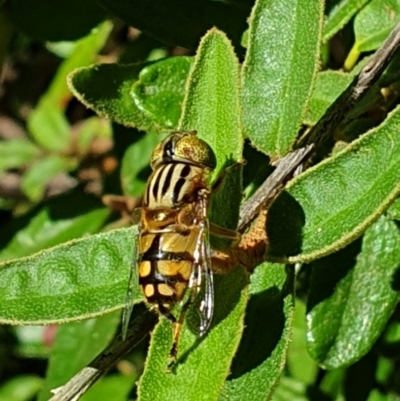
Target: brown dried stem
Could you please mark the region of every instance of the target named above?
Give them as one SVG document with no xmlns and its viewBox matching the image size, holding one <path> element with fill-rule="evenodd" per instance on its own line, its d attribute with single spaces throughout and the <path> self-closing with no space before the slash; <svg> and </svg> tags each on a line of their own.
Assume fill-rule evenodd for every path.
<svg viewBox="0 0 400 401">
<path fill-rule="evenodd" d="M 115 365 L 117 361 L 127 354 L 150 333 L 157 320 L 157 314 L 147 311 L 137 317 L 131 324 L 128 330 L 125 340 L 123 340 L 121 335 L 117 336 L 107 348 L 99 355 L 86 367 L 79 372 L 63 386 L 53 390 L 53 397 L 48 401 L 73 401 L 77 400 L 103 375 Z"/>
</svg>

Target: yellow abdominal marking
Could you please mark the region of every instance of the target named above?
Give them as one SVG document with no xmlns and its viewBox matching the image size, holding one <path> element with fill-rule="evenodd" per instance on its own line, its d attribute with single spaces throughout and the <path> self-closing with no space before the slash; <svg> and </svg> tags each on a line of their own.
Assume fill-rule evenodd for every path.
<svg viewBox="0 0 400 401">
<path fill-rule="evenodd" d="M 162 283 L 160 284 L 158 284 L 157 288 L 160 295 L 165 296 L 172 296 L 174 295 L 174 291 L 173 290 L 169 285 Z"/>
<path fill-rule="evenodd" d="M 140 277 L 145 277 L 149 275 L 150 275 L 151 271 L 151 262 L 149 261 L 143 261 L 140 263 L 139 272 Z"/>
<path fill-rule="evenodd" d="M 155 292 L 154 286 L 151 284 L 147 284 L 144 289 L 145 296 L 148 297 L 148 298 L 153 296 Z"/>
<path fill-rule="evenodd" d="M 192 269 L 192 262 L 188 261 L 176 261 L 178 262 L 171 261 L 167 261 L 159 260 L 157 266 L 158 269 L 161 275 L 170 276 L 180 274 L 184 280 L 189 280 Z"/>
</svg>

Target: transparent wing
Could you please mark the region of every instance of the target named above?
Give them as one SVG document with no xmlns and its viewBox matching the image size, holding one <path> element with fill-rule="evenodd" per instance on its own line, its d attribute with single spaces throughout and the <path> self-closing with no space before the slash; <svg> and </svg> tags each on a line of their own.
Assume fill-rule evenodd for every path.
<svg viewBox="0 0 400 401">
<path fill-rule="evenodd" d="M 125 340 L 127 333 L 131 315 L 133 307 L 133 290 L 134 286 L 138 283 L 138 275 L 137 271 L 138 267 L 138 241 L 140 229 L 140 224 L 138 224 L 134 231 L 134 248 L 132 258 L 127 290 L 126 297 L 126 304 L 123 310 L 122 317 L 122 336 L 123 340 Z"/>
<path fill-rule="evenodd" d="M 199 307 L 200 317 L 200 334 L 201 336 L 205 334 L 209 328 L 211 324 L 214 310 L 214 293 L 213 274 L 211 268 L 211 257 L 209 244 L 206 240 L 202 242 L 202 261 L 201 263 L 202 275 L 204 278 L 204 296 L 201 302 Z"/>
<path fill-rule="evenodd" d="M 204 296 L 201 301 L 199 308 L 200 318 L 200 326 L 199 331 L 201 336 L 205 334 L 211 325 L 214 309 L 214 290 L 213 275 L 211 261 L 211 252 L 209 238 L 209 223 L 207 219 L 207 209 L 206 200 L 204 200 L 202 205 L 203 209 L 203 220 L 200 224 L 201 229 L 200 236 L 200 271 L 198 275 L 200 282 L 203 277 L 204 281 Z"/>
</svg>

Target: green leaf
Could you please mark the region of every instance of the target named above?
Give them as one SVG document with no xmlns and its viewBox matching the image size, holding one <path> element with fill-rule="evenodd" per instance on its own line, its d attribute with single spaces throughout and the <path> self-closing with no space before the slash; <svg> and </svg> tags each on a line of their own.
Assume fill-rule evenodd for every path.
<svg viewBox="0 0 400 401">
<path fill-rule="evenodd" d="M 282 2 L 272 2 L 268 0 L 258 0 L 252 12 L 250 19 L 250 28 L 247 53 L 242 70 L 242 82 L 243 122 L 246 135 L 252 140 L 258 149 L 274 157 L 282 156 L 289 150 L 295 139 L 303 117 L 312 89 L 318 65 L 323 6 L 322 1 L 294 0 Z"/>
<path fill-rule="evenodd" d="M 80 192 L 74 191 L 69 194 L 63 195 L 49 200 L 43 208 L 34 214 L 30 214 L 19 220 L 27 220 L 26 223 L 15 220 L 14 224 L 18 226 L 22 223 L 24 227 L 18 227 L 14 236 L 0 252 L 0 260 L 4 260 L 18 258 L 31 255 L 36 252 L 83 236 L 96 233 L 104 223 L 110 212 L 103 207 L 97 199 L 83 194 Z M 3 233 L 6 228 L 3 226 Z"/>
<path fill-rule="evenodd" d="M 137 107 L 145 113 L 153 120 L 161 126 L 168 128 L 176 128 L 181 114 L 181 107 L 184 95 L 185 85 L 191 64 L 192 57 L 171 57 L 156 63 L 151 64 L 141 70 L 138 81 L 133 84 L 132 91 L 132 96 Z"/>
<path fill-rule="evenodd" d="M 389 217 L 394 220 L 400 220 L 400 199 L 398 198 L 394 203 L 388 210 L 388 212 L 387 212 Z"/>
<path fill-rule="evenodd" d="M 250 292 L 250 299 L 247 306 L 245 317 L 245 330 L 237 353 L 233 361 L 230 375 L 223 389 L 220 400 L 269 400 L 278 383 L 285 364 L 287 347 L 290 341 L 294 302 L 294 272 L 291 266 L 286 273 L 284 265 L 264 263 L 256 268 L 251 277 Z"/>
<path fill-rule="evenodd" d="M 106 22 L 94 30 L 91 34 L 77 42 L 76 46 L 70 57 L 62 62 L 46 93 L 42 96 L 38 105 L 29 116 L 27 123 L 29 130 L 36 142 L 46 149 L 51 151 L 64 152 L 68 151 L 71 144 L 71 138 L 69 125 L 64 115 L 64 110 L 71 95 L 68 89 L 66 78 L 71 71 L 79 67 L 90 64 L 104 44 L 112 28 L 112 23 Z"/>
<path fill-rule="evenodd" d="M 21 375 L 13 378 L 4 383 L 0 388 L 0 401 L 31 401 L 38 392 L 42 386 L 43 379 L 37 376 L 29 375 Z"/>
<path fill-rule="evenodd" d="M 360 247 L 360 241 L 351 244 L 346 248 L 332 255 L 314 262 L 312 266 L 312 276 L 307 308 L 308 333 L 307 337 L 310 354 L 325 368 L 331 369 L 349 365 L 358 360 L 367 353 L 380 335 L 385 327 L 397 303 L 398 297 L 396 278 L 400 257 L 400 232 L 395 223 L 383 216 L 366 231 L 363 237 L 361 251 L 357 257 Z"/>
<path fill-rule="evenodd" d="M 4 172 L 2 171 L 13 168 L 17 168 L 27 164 L 36 158 L 40 155 L 40 150 L 31 142 L 25 139 L 11 139 L 13 140 L 1 141 L 0 144 L 0 172 Z"/>
<path fill-rule="evenodd" d="M 113 313 L 94 319 L 87 320 L 83 322 L 77 322 L 58 327 L 55 337 L 50 356 L 44 385 L 37 401 L 45 401 L 49 399 L 51 390 L 61 386 L 88 364 L 106 347 L 115 333 L 120 321 L 120 313 Z"/>
<path fill-rule="evenodd" d="M 364 52 L 374 50 L 378 48 L 388 36 L 391 31 L 400 20 L 400 0 L 372 0 L 358 13 L 354 21 L 354 29 L 356 42 L 355 47 L 358 52 Z"/>
<path fill-rule="evenodd" d="M 52 329 L 47 326 L 18 326 L 13 328 L 13 333 L 18 343 L 16 351 L 21 358 L 38 358 L 43 359 L 47 358 L 49 354 L 49 350 L 48 345 L 46 341 Z"/>
<path fill-rule="evenodd" d="M 328 11 L 328 15 L 325 24 L 323 32 L 323 41 L 326 42 L 345 26 L 358 11 L 362 9 L 370 0 L 340 0 Z"/>
<path fill-rule="evenodd" d="M 75 49 L 77 44 L 77 42 L 71 41 L 62 41 L 58 42 L 46 42 L 45 45 L 46 49 L 58 57 L 64 59 L 70 57 L 72 53 Z"/>
<path fill-rule="evenodd" d="M 85 35 L 105 18 L 105 13 L 103 9 L 97 5 L 96 0 L 87 0 L 83 2 L 79 0 L 69 0 L 67 3 L 62 0 L 32 0 L 27 2 L 23 0 L 10 0 L 9 5 L 9 12 L 13 23 L 19 30 L 36 39 L 53 41 L 68 40 L 75 40 Z"/>
<path fill-rule="evenodd" d="M 391 398 L 390 395 L 381 393 L 379 390 L 375 389 L 373 389 L 369 395 L 367 401 L 391 401 L 390 398 Z"/>
<path fill-rule="evenodd" d="M 66 79 L 69 73 L 75 69 L 81 67 L 86 66 L 94 61 L 97 57 L 99 52 L 103 47 L 108 38 L 113 27 L 111 23 L 107 21 L 92 30 L 90 34 L 76 42 L 72 54 L 65 60 L 61 64 L 57 71 L 56 75 L 53 79 L 52 83 L 45 95 L 47 99 L 56 102 L 59 109 L 64 109 L 66 105 L 66 97 L 70 98 L 71 96 Z"/>
<path fill-rule="evenodd" d="M 136 127 L 141 130 L 153 132 L 161 132 L 164 128 L 149 118 L 148 115 L 136 106 L 131 95 L 131 91 L 132 87 L 138 78 L 143 65 L 136 64 L 132 65 L 104 64 L 75 69 L 68 77 L 68 84 L 70 89 L 77 98 L 86 106 L 94 110 L 98 115 L 119 123 L 129 127 Z"/>
<path fill-rule="evenodd" d="M 184 102 L 182 117 L 178 128 L 182 130 L 196 130 L 201 138 L 207 141 L 217 155 L 217 167 L 214 177 L 218 176 L 228 163 L 240 159 L 242 152 L 240 124 L 239 87 L 239 64 L 229 40 L 221 31 L 212 30 L 201 40 L 193 66 L 188 79 L 186 95 Z"/>
<path fill-rule="evenodd" d="M 69 159 L 56 155 L 50 155 L 37 161 L 30 166 L 29 170 L 26 171 L 22 178 L 21 185 L 23 191 L 25 195 L 35 202 L 40 200 L 43 196 L 47 185 L 51 179 L 55 177 L 57 174 L 65 172 L 75 167 L 76 163 L 74 160 Z"/>
<path fill-rule="evenodd" d="M 179 125 L 179 129 L 186 130 L 196 130 L 199 136 L 211 146 L 217 156 L 217 167 L 213 175 L 215 180 L 226 167 L 241 159 L 243 144 L 241 133 L 241 129 L 239 97 L 239 64 L 230 43 L 224 34 L 216 30 L 210 30 L 201 42 L 191 71 L 188 80 L 188 86 L 184 102 L 182 118 Z M 240 169 L 238 168 L 227 176 L 223 185 L 217 192 L 213 198 L 211 220 L 217 224 L 234 229 L 237 225 L 238 213 L 241 197 L 241 188 Z"/>
<path fill-rule="evenodd" d="M 149 35 L 165 43 L 180 46 L 189 49 L 196 49 L 200 39 L 209 28 L 217 27 L 223 31 L 233 40 L 235 47 L 239 48 L 241 35 L 246 28 L 246 19 L 250 13 L 251 1 L 227 2 L 203 0 L 174 0 L 166 2 L 162 0 L 99 0 L 101 5 L 112 14 Z"/>
<path fill-rule="evenodd" d="M 141 196 L 144 192 L 147 180 L 151 172 L 149 165 L 150 157 L 155 147 L 161 140 L 160 136 L 149 133 L 144 135 L 127 149 L 122 159 L 121 172 L 121 182 L 124 194 L 132 197 Z"/>
<path fill-rule="evenodd" d="M 308 125 L 315 125 L 320 118 L 324 115 L 328 108 L 341 94 L 349 85 L 352 82 L 353 78 L 350 74 L 346 74 L 338 71 L 331 71 L 329 70 L 318 73 L 314 89 L 312 93 L 306 114 L 305 113 L 304 123 Z"/>
<path fill-rule="evenodd" d="M 140 382 L 138 392 L 140 401 L 167 401 L 172 400 L 199 401 L 206 401 L 217 400 L 225 379 L 229 371 L 230 364 L 239 342 L 243 325 L 243 315 L 247 299 L 247 276 L 242 268 L 235 268 L 227 275 L 215 277 L 215 312 L 212 326 L 204 339 L 197 340 L 197 335 L 186 328 L 183 331 L 179 344 L 178 364 L 174 373 L 167 373 L 166 369 L 172 338 L 171 324 L 164 318 L 153 332 L 146 367 Z"/>
<path fill-rule="evenodd" d="M 106 140 L 112 141 L 112 131 L 111 122 L 109 121 L 95 116 L 87 118 L 83 121 L 76 133 L 77 139 L 77 146 L 80 152 L 84 154 L 88 152 L 92 143 L 95 139 Z"/>
<path fill-rule="evenodd" d="M 38 106 L 30 115 L 28 119 L 28 128 L 37 144 L 44 148 L 53 152 L 60 152 L 69 150 L 71 140 L 70 129 L 68 122 L 62 111 L 57 106 L 57 104 L 43 97 Z"/>
<path fill-rule="evenodd" d="M 137 379 L 137 377 L 127 376 L 120 374 L 114 374 L 99 380 L 87 393 L 85 393 L 81 399 L 81 401 L 125 401 L 129 399 L 129 394 Z"/>
<path fill-rule="evenodd" d="M 319 386 L 323 393 L 330 397 L 329 400 L 333 399 L 338 401 L 343 400 L 343 396 L 342 383 L 344 379 L 345 373 L 345 369 L 337 369 L 326 372 Z"/>
<path fill-rule="evenodd" d="M 380 357 L 378 360 L 376 372 L 376 381 L 381 383 L 385 381 L 387 377 L 391 374 L 393 367 L 392 363 L 390 360 L 383 357 Z M 389 325 L 389 329 L 390 331 L 390 327 L 393 325 Z"/>
<path fill-rule="evenodd" d="M 269 254 L 273 257 L 288 257 L 291 263 L 310 261 L 333 252 L 345 246 L 361 235 L 390 205 L 400 193 L 400 138 L 396 133 L 400 128 L 400 108 L 396 108 L 380 126 L 370 131 L 349 145 L 341 152 L 310 169 L 293 180 L 272 205 L 269 211 L 267 222 L 267 228 L 270 245 Z"/>
<path fill-rule="evenodd" d="M 308 389 L 306 384 L 297 380 L 293 379 L 289 377 L 282 377 L 276 391 L 273 396 L 272 401 L 309 401 L 310 399 L 308 395 Z"/>
<path fill-rule="evenodd" d="M 10 324 L 47 324 L 88 318 L 121 308 L 125 305 L 127 284 L 131 263 L 133 248 L 133 238 L 136 232 L 136 228 L 117 230 L 66 243 L 38 253 L 30 257 L 18 259 L 0 264 L 0 322 Z M 137 285 L 134 290 L 133 302 L 138 302 L 142 300 L 142 296 Z"/>
<path fill-rule="evenodd" d="M 297 299 L 295 308 L 293 325 L 292 332 L 293 330 L 291 341 L 288 348 L 287 363 L 287 370 L 292 378 L 300 382 L 312 385 L 315 381 L 318 370 L 317 364 L 315 362 L 308 353 L 306 339 L 306 321 L 305 317 L 306 313 L 306 308 L 303 302 Z"/>
</svg>

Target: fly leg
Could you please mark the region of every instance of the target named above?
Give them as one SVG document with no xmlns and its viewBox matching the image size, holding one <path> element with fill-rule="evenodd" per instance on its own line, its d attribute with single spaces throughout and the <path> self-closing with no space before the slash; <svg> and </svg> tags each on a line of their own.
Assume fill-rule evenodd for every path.
<svg viewBox="0 0 400 401">
<path fill-rule="evenodd" d="M 202 209 L 202 220 L 203 224 L 200 236 L 203 237 L 203 242 L 204 240 L 208 241 L 209 233 L 216 237 L 226 239 L 233 241 L 232 246 L 236 246 L 240 241 L 241 237 L 240 233 L 235 230 L 230 229 L 222 227 L 214 223 L 209 222 L 207 219 L 207 206 L 209 194 L 209 191 L 203 190 L 204 191 L 199 191 L 199 195 Z M 218 178 L 216 183 L 214 183 L 213 188 L 219 182 L 219 178 L 223 175 L 224 171 Z M 241 164 L 237 163 L 229 167 L 230 168 L 236 167 Z M 206 255 L 202 255 L 203 259 Z M 202 248 L 200 246 L 199 250 Z"/>
<path fill-rule="evenodd" d="M 189 308 L 194 302 L 196 297 L 200 290 L 200 286 L 196 285 L 190 289 L 190 293 L 189 297 L 186 301 L 182 306 L 178 319 L 177 319 L 170 313 L 165 314 L 163 313 L 165 317 L 173 323 L 173 340 L 169 355 L 169 362 L 167 367 L 167 371 L 170 372 L 177 360 L 178 346 L 179 340 L 181 333 L 186 314 Z M 205 331 L 203 327 L 203 331 L 200 327 L 201 332 L 200 335 L 204 335 Z M 200 325 L 204 326 L 204 321 Z"/>
<path fill-rule="evenodd" d="M 178 319 L 176 319 L 169 311 L 166 315 L 162 312 L 166 318 L 172 322 L 173 326 L 173 339 L 171 348 L 169 354 L 169 358 L 168 356 L 169 361 L 167 367 L 167 372 L 171 371 L 177 360 L 178 347 L 179 339 L 181 334 L 185 316 L 187 311 L 189 307 L 192 302 L 191 296 L 184 304 L 181 309 Z"/>
<path fill-rule="evenodd" d="M 231 240 L 232 242 L 231 248 L 232 247 L 234 247 L 238 245 L 241 239 L 241 236 L 239 232 L 234 230 L 228 229 L 217 225 L 213 223 L 209 223 L 209 230 L 212 235 L 219 238 Z"/>
</svg>

